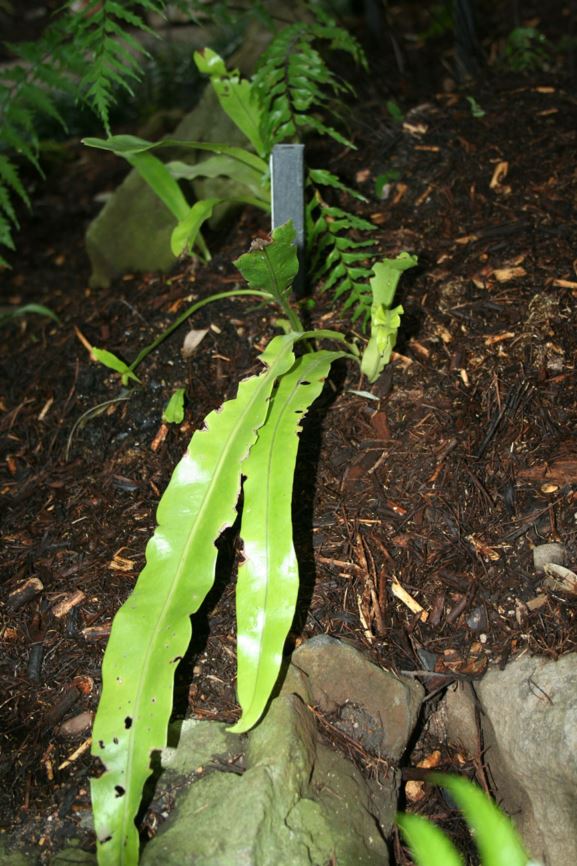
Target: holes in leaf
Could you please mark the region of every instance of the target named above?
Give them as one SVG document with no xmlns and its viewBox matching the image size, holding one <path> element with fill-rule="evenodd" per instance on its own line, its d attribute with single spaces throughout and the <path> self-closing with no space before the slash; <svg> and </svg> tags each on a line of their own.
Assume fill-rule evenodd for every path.
<svg viewBox="0 0 577 866">
<path fill-rule="evenodd" d="M 99 840 L 101 844 L 104 844 L 111 841 L 113 836 L 109 835 L 105 837 L 100 839 Z"/>
<path fill-rule="evenodd" d="M 125 795 L 125 789 L 123 786 L 119 785 L 115 785 L 115 790 L 117 799 Z"/>
<path fill-rule="evenodd" d="M 98 743 L 99 748 L 102 750 L 106 749 L 105 748 L 105 744 L 103 740 L 99 740 Z"/>
<path fill-rule="evenodd" d="M 118 737 L 114 737 L 113 739 L 113 743 L 116 745 L 118 745 L 119 741 Z"/>
<path fill-rule="evenodd" d="M 155 704 L 157 699 L 155 698 L 157 697 L 152 697 L 151 699 L 151 703 Z"/>
<path fill-rule="evenodd" d="M 124 721 L 125 728 L 128 730 L 132 727 L 133 719 L 129 716 L 127 716 Z"/>
<path fill-rule="evenodd" d="M 170 663 L 173 664 L 177 664 L 182 660 L 182 656 L 176 656 L 176 657 L 172 659 Z"/>
</svg>

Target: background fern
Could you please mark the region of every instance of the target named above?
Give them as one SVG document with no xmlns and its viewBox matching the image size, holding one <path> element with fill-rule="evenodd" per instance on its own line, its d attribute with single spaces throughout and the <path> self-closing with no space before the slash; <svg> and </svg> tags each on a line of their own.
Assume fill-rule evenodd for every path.
<svg viewBox="0 0 577 866">
<path fill-rule="evenodd" d="M 348 147 L 355 147 L 343 134 L 323 120 L 327 116 L 338 125 L 342 124 L 342 96 L 354 92 L 351 86 L 332 72 L 317 48 L 316 43 L 328 43 L 329 49 L 347 52 L 366 69 L 366 60 L 363 50 L 355 38 L 315 7 L 314 12 L 317 20 L 313 22 L 298 22 L 283 29 L 274 39 L 259 61 L 253 80 L 254 91 L 262 110 L 261 134 L 270 151 L 274 145 L 289 139 L 300 140 L 305 133 L 315 132 L 323 136 L 329 136 Z"/>
<path fill-rule="evenodd" d="M 110 107 L 119 88 L 131 91 L 130 82 L 138 78 L 140 63 L 139 55 L 147 53 L 129 31 L 151 31 L 142 15 L 148 11 L 163 12 L 164 0 L 89 0 L 80 13 L 72 11 L 72 0 L 68 0 L 67 6 L 36 42 L 13 44 L 8 46 L 18 62 L 1 70 L 0 78 L 0 245 L 14 250 L 13 231 L 18 225 L 14 202 L 17 198 L 30 205 L 29 197 L 20 178 L 19 164 L 22 157 L 42 173 L 38 158 L 39 153 L 38 124 L 40 116 L 48 117 L 65 127 L 65 122 L 57 105 L 58 96 L 65 94 L 90 106 L 108 131 Z M 7 265 L 6 261 L 0 254 L 0 265 Z"/>
<path fill-rule="evenodd" d="M 261 135 L 269 153 L 274 145 L 289 140 L 300 140 L 309 133 L 330 137 L 346 147 L 355 147 L 335 126 L 343 125 L 343 97 L 354 93 L 353 88 L 330 70 L 321 52 L 323 48 L 347 53 L 366 70 L 367 64 L 363 50 L 355 38 L 317 7 L 310 6 L 316 20 L 294 23 L 277 34 L 260 60 L 252 80 L 253 89 L 262 111 Z M 358 200 L 365 200 L 362 195 L 348 187 L 330 171 L 310 169 L 307 177 L 310 196 L 306 211 L 309 276 L 312 282 L 322 282 L 322 291 L 332 291 L 335 299 L 344 299 L 343 309 L 353 308 L 353 321 L 360 318 L 364 327 L 370 316 L 372 294 L 367 281 L 372 273 L 367 261 L 374 249 L 374 240 L 358 234 L 375 230 L 372 224 L 343 209 L 327 204 L 319 188 L 329 187 Z"/>
<path fill-rule="evenodd" d="M 40 171 L 38 128 L 42 117 L 67 128 L 61 110 L 62 96 L 88 106 L 110 134 L 110 111 L 122 91 L 132 95 L 135 83 L 140 79 L 148 54 L 135 36 L 139 33 L 154 33 L 145 18 L 150 12 L 161 13 L 169 6 L 168 0 L 87 0 L 80 13 L 72 10 L 73 0 L 69 0 L 38 41 L 9 46 L 18 63 L 0 72 L 0 246 L 14 250 L 13 231 L 18 224 L 14 203 L 17 198 L 30 206 L 29 197 L 18 173 L 22 158 Z M 262 134 L 269 153 L 275 144 L 289 140 L 298 140 L 310 133 L 329 137 L 348 147 L 354 146 L 337 127 L 343 128 L 343 98 L 354 90 L 331 70 L 320 50 L 344 51 L 366 69 L 366 58 L 357 40 L 329 17 L 315 4 L 309 4 L 314 19 L 295 23 L 279 31 L 260 60 L 251 83 L 262 111 Z M 369 317 L 371 295 L 366 284 L 371 270 L 365 265 L 374 242 L 358 235 L 374 227 L 344 210 L 327 204 L 319 189 L 327 186 L 357 198 L 363 198 L 328 171 L 312 170 L 307 174 L 311 197 L 307 210 L 312 280 L 324 282 L 324 290 L 332 290 L 336 298 L 344 297 L 344 308 L 354 307 L 353 319 Z M 194 19 L 206 18 L 228 24 L 240 14 L 258 18 L 270 28 L 274 24 L 262 0 L 239 10 L 223 0 L 218 0 L 209 6 L 196 0 L 175 0 L 170 5 Z"/>
</svg>

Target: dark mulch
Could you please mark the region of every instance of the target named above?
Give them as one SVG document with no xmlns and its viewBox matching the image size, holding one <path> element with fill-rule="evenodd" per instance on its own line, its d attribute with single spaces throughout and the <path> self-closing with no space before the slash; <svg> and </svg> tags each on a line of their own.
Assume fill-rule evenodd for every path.
<svg viewBox="0 0 577 866">
<path fill-rule="evenodd" d="M 577 563 L 577 465 L 575 360 L 577 137 L 575 90 L 564 69 L 513 77 L 492 70 L 468 89 L 443 89 L 444 65 L 426 46 L 412 48 L 412 70 L 429 61 L 428 87 L 400 75 L 393 62 L 362 83 L 355 154 L 311 150 L 311 156 L 358 185 L 370 200 L 358 210 L 375 221 L 381 254 L 418 253 L 420 267 L 404 275 L 398 295 L 406 311 L 398 352 L 368 398 L 352 392 L 368 389 L 354 367 L 339 367 L 305 424 L 296 483 L 295 523 L 304 586 L 292 641 L 324 632 L 351 640 L 380 665 L 419 677 L 432 696 L 457 678 L 478 678 L 488 668 L 524 651 L 555 657 L 577 648 L 577 599 L 545 588 L 532 563 L 532 547 L 551 540 L 567 545 L 569 565 Z M 100 687 L 100 665 L 112 617 L 138 578 L 159 497 L 192 432 L 207 413 L 236 392 L 238 379 L 259 368 L 255 356 L 273 332 L 271 312 L 241 298 L 201 310 L 192 325 L 211 328 L 195 357 L 185 363 L 179 353 L 184 331 L 167 341 L 141 368 L 144 387 L 122 392 L 117 377 L 91 361 L 78 336 L 130 358 L 194 298 L 232 287 L 239 279 L 231 263 L 267 224 L 248 211 L 227 234 L 211 240 L 215 258 L 208 266 L 184 260 L 171 276 L 128 275 L 105 290 L 90 290 L 82 234 L 99 207 L 93 197 L 117 183 L 122 166 L 70 143 L 67 161 L 36 192 L 34 213 L 24 216 L 12 269 L 0 275 L 5 303 L 45 302 L 61 316 L 60 326 L 33 316 L 3 329 L 0 347 L 0 473 L 2 602 L 0 676 L 2 823 L 48 851 L 74 833 L 89 809 L 89 724 L 67 737 L 61 723 L 96 709 Z M 229 567 L 237 540 L 230 533 L 223 541 L 216 589 L 195 621 L 193 645 L 178 674 L 177 713 L 231 721 L 237 716 L 234 686 L 234 584 Z M 187 420 L 158 443 L 162 407 L 178 385 L 187 388 Z M 330 297 L 320 295 L 312 318 L 326 327 L 352 328 Z M 375 199 L 374 178 L 390 167 L 400 172 L 386 199 Z M 402 127 L 393 125 L 383 103 L 394 92 L 409 111 Z M 11 593 L 32 577 L 42 588 L 20 607 Z M 446 817 L 448 805 L 433 799 L 417 807 Z M 441 767 L 458 767 L 460 756 L 441 751 Z M 474 118 L 467 96 L 473 95 L 486 114 Z M 411 758 L 414 762 L 435 745 L 428 743 Z"/>
</svg>

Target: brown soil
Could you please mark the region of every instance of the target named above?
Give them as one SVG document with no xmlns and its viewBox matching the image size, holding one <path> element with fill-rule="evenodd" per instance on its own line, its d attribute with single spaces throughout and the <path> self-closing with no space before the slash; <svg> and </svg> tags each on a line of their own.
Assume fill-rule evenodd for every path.
<svg viewBox="0 0 577 866">
<path fill-rule="evenodd" d="M 304 425 L 296 485 L 295 529 L 304 585 L 292 641 L 325 632 L 352 641 L 381 666 L 418 675 L 430 694 L 524 651 L 555 657 L 577 648 L 576 596 L 546 588 L 533 566 L 532 547 L 554 540 L 567 546 L 569 566 L 577 563 L 577 464 L 574 312 L 577 298 L 576 227 L 576 96 L 564 69 L 513 77 L 491 70 L 469 89 L 442 89 L 443 65 L 431 58 L 428 88 L 388 65 L 385 91 L 380 72 L 362 83 L 355 154 L 311 148 L 311 157 L 358 185 L 370 200 L 358 212 L 373 219 L 382 255 L 408 250 L 419 255 L 420 267 L 404 275 L 398 296 L 406 311 L 394 361 L 372 388 L 353 367 L 340 366 Z M 51 850 L 75 834 L 89 807 L 88 779 L 95 767 L 89 753 L 90 715 L 75 734 L 64 734 L 61 724 L 96 709 L 100 687 L 100 665 L 112 617 L 135 583 L 154 524 L 154 510 L 174 466 L 204 416 L 235 392 L 239 379 L 258 368 L 257 351 L 273 333 L 271 313 L 242 298 L 202 310 L 191 324 L 211 330 L 192 360 L 181 360 L 182 329 L 140 367 L 144 386 L 122 391 L 117 377 L 91 361 L 78 336 L 130 359 L 195 298 L 231 287 L 239 281 L 231 262 L 268 229 L 264 220 L 247 211 L 227 235 L 211 239 L 214 258 L 208 266 L 184 260 L 171 276 L 128 275 L 106 290 L 90 291 L 82 234 L 99 207 L 93 196 L 115 186 L 123 171 L 116 161 L 69 144 L 64 162 L 37 189 L 33 214 L 24 216 L 12 270 L 0 274 L 4 303 L 43 302 L 60 315 L 61 325 L 33 315 L 2 329 L 0 396 L 0 468 L 2 615 L 0 626 L 1 822 L 31 844 Z M 232 721 L 236 716 L 234 681 L 234 582 L 230 567 L 237 539 L 232 532 L 223 540 L 216 588 L 195 621 L 193 645 L 178 674 L 175 714 Z M 187 387 L 187 420 L 158 443 L 162 409 L 174 388 Z M 330 297 L 317 293 L 313 321 L 351 331 L 350 323 Z M 409 110 L 403 126 L 393 126 L 383 102 L 394 92 Z M 400 171 L 385 200 L 374 197 L 374 178 L 391 167 Z M 25 603 L 11 594 L 33 576 L 43 587 Z M 443 748 L 440 765 L 447 770 L 459 765 L 459 756 Z M 393 591 L 400 585 L 421 608 L 413 612 Z M 430 46 L 412 48 L 411 69 L 418 68 Z M 447 816 L 448 804 L 434 799 L 428 811 Z M 473 117 L 468 97 L 473 95 L 486 114 Z M 373 400 L 354 392 L 370 390 Z"/>
</svg>

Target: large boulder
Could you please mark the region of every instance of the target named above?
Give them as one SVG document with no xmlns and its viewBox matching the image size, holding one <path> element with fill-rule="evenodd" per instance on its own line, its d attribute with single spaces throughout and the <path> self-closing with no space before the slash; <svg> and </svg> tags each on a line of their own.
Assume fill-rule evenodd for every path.
<svg viewBox="0 0 577 866">
<path fill-rule="evenodd" d="M 336 861 L 340 866 L 387 866 L 388 856 L 385 838 L 392 826 L 396 810 L 399 779 L 397 771 L 383 760 L 388 757 L 392 763 L 404 752 L 424 694 L 420 686 L 375 667 L 355 649 L 328 637 L 311 640 L 293 654 L 293 661 L 280 694 L 271 703 L 265 718 L 245 737 L 229 735 L 218 722 L 192 721 L 184 723 L 177 750 L 165 750 L 161 758 L 165 770 L 156 796 L 160 803 L 176 799 L 172 813 L 143 853 L 142 866 L 163 862 L 163 866 L 320 866 Z M 353 762 L 325 742 L 321 731 L 333 730 L 338 737 L 339 731 L 366 756 L 380 760 L 382 770 L 374 780 L 368 781 Z M 316 722 L 326 716 L 327 726 Z"/>
<path fill-rule="evenodd" d="M 170 237 L 175 225 L 175 218 L 136 171 L 132 170 L 110 197 L 99 214 L 90 225 L 86 234 L 86 248 L 91 264 L 90 284 L 94 287 L 107 287 L 114 278 L 128 272 L 170 271 L 177 261 L 170 248 Z M 198 104 L 182 121 L 170 136 L 177 139 L 221 142 L 238 145 L 246 144 L 243 136 L 220 107 L 212 87 L 207 86 Z M 222 181 L 202 181 L 193 182 L 195 198 L 224 193 Z M 192 164 L 199 159 L 199 152 L 179 153 L 179 159 Z M 228 211 L 221 207 L 219 217 L 224 220 Z"/>
<path fill-rule="evenodd" d="M 557 660 L 525 655 L 511 661 L 504 670 L 492 669 L 473 688 L 459 688 L 449 694 L 436 718 L 444 723 L 450 741 L 463 747 L 476 758 L 483 748 L 483 759 L 494 783 L 497 800 L 516 823 L 529 853 L 535 860 L 548 866 L 573 866 L 577 861 L 577 654 L 568 654 Z"/>
</svg>

